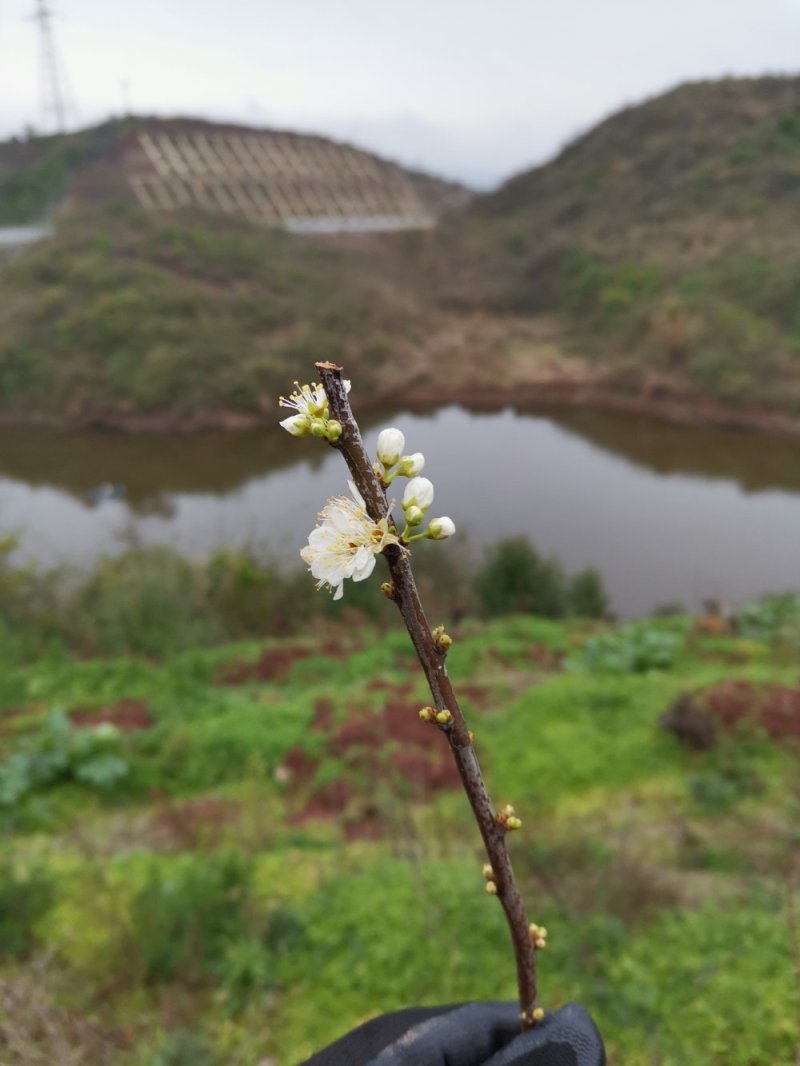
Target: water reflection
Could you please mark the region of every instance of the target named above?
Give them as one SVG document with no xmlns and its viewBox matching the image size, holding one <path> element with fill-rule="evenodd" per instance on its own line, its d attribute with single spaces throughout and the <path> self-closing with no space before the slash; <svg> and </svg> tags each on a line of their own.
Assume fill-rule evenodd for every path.
<svg viewBox="0 0 800 1066">
<path fill-rule="evenodd" d="M 508 534 L 527 532 L 543 551 L 557 554 L 571 570 L 594 564 L 604 572 L 616 608 L 626 615 L 646 612 L 660 602 L 679 600 L 692 606 L 709 596 L 737 599 L 800 585 L 800 443 L 723 431 L 685 429 L 646 419 L 573 412 L 545 417 L 517 413 L 473 414 L 449 407 L 429 415 L 398 413 L 375 417 L 366 436 L 372 447 L 379 426 L 390 422 L 403 428 L 413 449 L 424 451 L 437 489 L 436 512 L 452 515 L 475 549 Z M 294 558 L 325 496 L 344 490 L 345 474 L 340 457 L 314 442 L 294 440 L 278 429 L 253 432 L 150 436 L 97 433 L 66 434 L 15 430 L 0 432 L 0 530 L 25 530 L 22 555 L 50 564 L 65 560 L 87 564 L 99 554 L 133 544 L 169 543 L 188 553 L 203 553 L 222 543 L 265 542 L 274 553 Z M 125 484 L 126 497 L 91 506 L 86 493 L 104 482 Z"/>
</svg>

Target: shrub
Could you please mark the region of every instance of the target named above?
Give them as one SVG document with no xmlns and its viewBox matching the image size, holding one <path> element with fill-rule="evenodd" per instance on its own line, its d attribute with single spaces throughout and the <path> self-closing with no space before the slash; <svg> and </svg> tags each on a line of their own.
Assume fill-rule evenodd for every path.
<svg viewBox="0 0 800 1066">
<path fill-rule="evenodd" d="M 484 611 L 491 616 L 513 613 L 531 613 L 556 619 L 566 613 L 566 594 L 564 574 L 557 560 L 543 560 L 524 535 L 501 541 L 491 549 L 485 562 L 476 575 L 475 588 L 478 599 Z"/>
<path fill-rule="evenodd" d="M 651 670 L 667 670 L 674 664 L 681 646 L 681 638 L 679 634 L 645 623 L 633 623 L 599 636 L 588 638 L 579 651 L 567 659 L 564 667 L 575 672 L 623 674 L 645 673 Z"/>
<path fill-rule="evenodd" d="M 0 873 L 0 960 L 21 958 L 30 952 L 34 944 L 34 928 L 37 921 L 48 909 L 54 897 L 54 888 L 51 880 L 40 871 L 5 867 Z"/>
<path fill-rule="evenodd" d="M 131 911 L 131 927 L 134 931 L 136 961 L 143 980 L 149 984 L 178 979 L 188 983 L 203 983 L 226 965 L 231 973 L 231 944 L 241 942 L 247 932 L 246 913 L 250 880 L 250 863 L 242 855 L 231 853 L 220 855 L 183 856 L 168 863 L 154 860 L 132 902 Z"/>
<path fill-rule="evenodd" d="M 744 606 L 739 613 L 738 618 L 739 631 L 743 636 L 768 643 L 779 643 L 800 648 L 800 596 L 792 594 L 770 597 L 758 602 Z"/>
<path fill-rule="evenodd" d="M 590 618 L 602 618 L 607 614 L 609 607 L 608 597 L 601 576 L 598 571 L 592 568 L 588 568 L 570 577 L 567 588 L 567 602 L 569 613 L 575 616 Z"/>
<path fill-rule="evenodd" d="M 51 712 L 44 727 L 29 743 L 28 750 L 13 753 L 0 767 L 0 806 L 13 807 L 31 792 L 48 787 L 58 782 L 71 780 L 100 789 L 110 789 L 128 774 L 128 763 L 119 755 L 121 736 L 115 726 L 107 723 L 92 729 L 75 729 L 61 710 Z"/>
</svg>

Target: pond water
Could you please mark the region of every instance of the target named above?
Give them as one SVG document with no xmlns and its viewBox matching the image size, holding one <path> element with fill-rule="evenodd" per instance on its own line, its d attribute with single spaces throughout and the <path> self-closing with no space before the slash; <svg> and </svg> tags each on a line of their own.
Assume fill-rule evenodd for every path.
<svg viewBox="0 0 800 1066">
<path fill-rule="evenodd" d="M 661 604 L 678 602 L 695 609 L 706 597 L 735 602 L 769 592 L 800 588 L 800 441 L 670 425 L 652 419 L 585 412 L 540 415 L 510 410 L 480 414 L 449 406 L 429 413 L 391 412 L 374 417 L 364 437 L 373 449 L 379 427 L 392 424 L 405 430 L 408 450 L 423 450 L 437 494 L 432 514 L 449 514 L 459 527 L 457 540 L 477 558 L 484 546 L 511 534 L 526 533 L 543 553 L 557 555 L 569 571 L 593 565 L 603 573 L 615 610 L 624 617 L 645 614 Z M 153 435 L 0 429 L 0 532 L 18 532 L 21 538 L 18 560 L 89 565 L 97 556 L 130 546 L 166 543 L 194 556 L 220 545 L 250 542 L 266 546 L 278 557 L 295 559 L 326 497 L 346 490 L 346 473 L 341 457 L 315 441 L 293 439 L 278 428 L 250 432 Z M 103 482 L 124 484 L 125 496 L 96 504 L 88 495 Z"/>
</svg>

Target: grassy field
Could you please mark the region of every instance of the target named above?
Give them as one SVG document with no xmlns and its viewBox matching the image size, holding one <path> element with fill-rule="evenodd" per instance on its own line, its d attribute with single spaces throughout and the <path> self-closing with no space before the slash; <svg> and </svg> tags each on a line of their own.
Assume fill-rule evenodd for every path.
<svg viewBox="0 0 800 1066">
<path fill-rule="evenodd" d="M 500 907 L 483 890 L 480 847 L 442 739 L 416 717 L 426 695 L 405 633 L 348 627 L 334 620 L 303 636 L 144 656 L 77 658 L 56 637 L 31 646 L 19 626 L 0 628 L 0 807 L 5 862 L 0 871 L 0 1047 L 4 1061 L 192 1066 L 296 1062 L 366 1018 L 410 1004 L 514 996 L 513 965 Z M 458 626 L 449 659 L 494 797 L 517 806 L 524 828 L 510 842 L 532 919 L 548 925 L 550 947 L 539 956 L 543 1002 L 550 1009 L 577 998 L 595 1014 L 616 1066 L 744 1066 L 791 1061 L 798 1034 L 797 932 L 798 750 L 786 722 L 798 722 L 797 668 L 800 603 L 788 600 L 745 611 L 736 636 L 681 616 L 623 626 L 516 616 Z M 660 725 L 660 716 L 681 694 L 701 692 L 702 722 L 723 722 L 707 750 L 692 750 Z"/>
</svg>

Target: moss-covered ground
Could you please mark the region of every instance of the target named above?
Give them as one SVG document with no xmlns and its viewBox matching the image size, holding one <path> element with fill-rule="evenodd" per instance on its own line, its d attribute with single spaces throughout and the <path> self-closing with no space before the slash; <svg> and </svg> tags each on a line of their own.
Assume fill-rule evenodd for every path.
<svg viewBox="0 0 800 1066">
<path fill-rule="evenodd" d="M 23 640 L 0 626 L 0 833 L 0 1057 L 5 1061 L 189 1066 L 296 1062 L 374 1014 L 410 1005 L 514 996 L 513 964 L 500 906 L 483 891 L 480 844 L 462 795 L 436 767 L 443 738 L 415 715 L 426 694 L 404 633 L 349 632 L 174 653 L 161 658 L 77 659 L 55 641 L 31 659 Z M 678 696 L 731 680 L 797 686 L 798 656 L 773 628 L 747 635 L 708 634 L 686 618 L 657 620 L 597 637 L 598 623 L 558 623 L 517 616 L 485 624 L 464 622 L 448 658 L 493 796 L 514 804 L 524 823 L 510 845 L 532 920 L 548 925 L 550 946 L 538 957 L 543 1004 L 550 1009 L 577 998 L 592 1011 L 607 1041 L 612 1065 L 741 1066 L 792 1061 L 798 1034 L 797 930 L 792 921 L 798 846 L 798 749 L 745 721 L 702 752 L 687 748 L 658 721 Z M 395 722 L 385 744 L 375 742 L 374 723 Z M 408 732 L 395 728 L 407 708 Z"/>
</svg>

